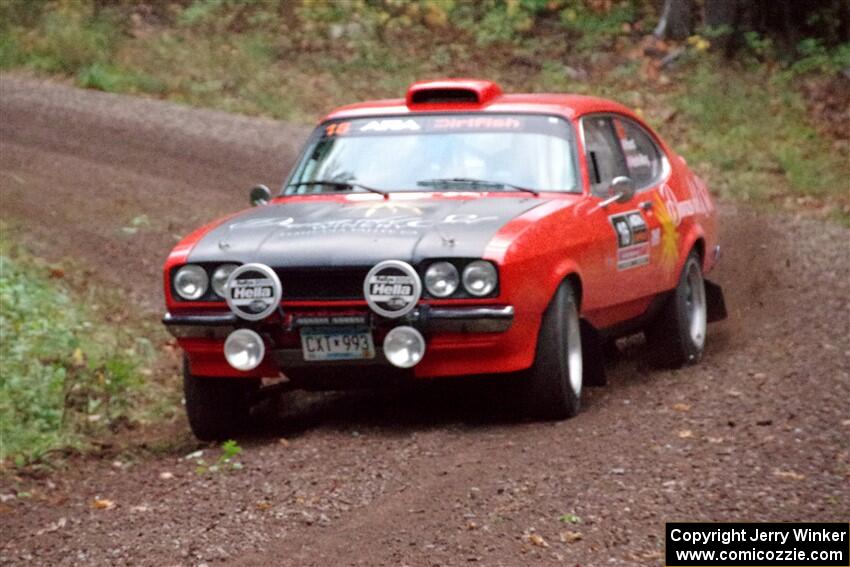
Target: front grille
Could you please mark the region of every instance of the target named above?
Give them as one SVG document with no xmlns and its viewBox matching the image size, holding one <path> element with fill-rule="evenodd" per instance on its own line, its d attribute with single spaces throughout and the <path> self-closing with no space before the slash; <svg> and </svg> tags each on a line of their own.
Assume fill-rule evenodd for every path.
<svg viewBox="0 0 850 567">
<path fill-rule="evenodd" d="M 281 281 L 283 300 L 352 300 L 363 299 L 363 282 L 370 268 L 371 267 L 315 268 L 279 268 L 275 270 Z"/>
</svg>

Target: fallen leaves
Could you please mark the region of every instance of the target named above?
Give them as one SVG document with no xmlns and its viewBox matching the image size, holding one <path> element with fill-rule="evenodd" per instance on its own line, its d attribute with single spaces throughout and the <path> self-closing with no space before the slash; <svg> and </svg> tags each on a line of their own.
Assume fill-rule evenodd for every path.
<svg viewBox="0 0 850 567">
<path fill-rule="evenodd" d="M 560 537 L 561 542 L 566 543 L 574 543 L 579 541 L 583 539 L 583 534 L 580 532 L 568 530 L 561 532 Z"/>
<path fill-rule="evenodd" d="M 547 543 L 543 537 L 535 533 L 531 533 L 526 536 L 526 540 L 530 543 L 534 545 L 539 547 L 548 548 L 549 544 Z"/>
<path fill-rule="evenodd" d="M 106 510 L 113 509 L 116 505 L 114 501 L 108 499 L 94 498 L 90 504 L 90 508 L 97 510 Z"/>
<path fill-rule="evenodd" d="M 36 532 L 36 535 L 43 535 L 43 534 L 57 531 L 65 527 L 67 523 L 67 519 L 65 517 L 61 517 L 56 521 L 41 529 Z"/>
<path fill-rule="evenodd" d="M 804 480 L 806 477 L 806 475 L 792 471 L 782 471 L 778 470 L 774 471 L 774 475 L 780 478 L 798 481 Z"/>
<path fill-rule="evenodd" d="M 85 356 L 82 350 L 78 346 L 73 352 L 71 356 L 71 362 L 74 367 L 79 368 L 85 366 L 86 362 Z"/>
</svg>

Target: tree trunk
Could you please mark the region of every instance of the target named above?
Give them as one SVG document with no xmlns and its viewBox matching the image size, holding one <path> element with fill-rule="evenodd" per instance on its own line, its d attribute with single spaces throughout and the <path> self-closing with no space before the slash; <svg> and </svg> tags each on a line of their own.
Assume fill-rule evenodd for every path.
<svg viewBox="0 0 850 567">
<path fill-rule="evenodd" d="M 741 20 L 740 0 L 706 0 L 704 7 L 704 22 L 705 26 L 714 30 L 716 34 L 712 34 L 712 43 L 714 47 L 723 51 L 727 57 L 731 55 L 735 47 L 735 40 Z"/>
<path fill-rule="evenodd" d="M 655 36 L 662 39 L 684 39 L 691 35 L 692 27 L 692 0 L 665 0 L 661 18 L 654 32 Z"/>
</svg>

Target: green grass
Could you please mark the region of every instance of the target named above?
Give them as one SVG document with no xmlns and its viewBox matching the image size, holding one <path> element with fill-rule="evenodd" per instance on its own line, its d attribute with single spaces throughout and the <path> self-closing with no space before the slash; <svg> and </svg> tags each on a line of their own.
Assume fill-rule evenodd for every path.
<svg viewBox="0 0 850 567">
<path fill-rule="evenodd" d="M 828 140 L 820 136 L 812 124 L 801 97 L 788 83 L 788 77 L 755 70 L 747 74 L 720 70 L 705 60 L 694 65 L 686 85 L 674 96 L 672 102 L 680 112 L 679 126 L 690 131 L 679 135 L 682 139 L 679 149 L 690 162 L 700 165 L 713 182 L 714 189 L 723 195 L 753 202 L 776 203 L 805 197 L 822 205 L 835 198 L 836 206 L 847 205 L 850 164 L 846 155 L 836 150 Z"/>
<path fill-rule="evenodd" d="M 133 340 L 115 328 L 103 323 L 63 286 L 48 266 L 13 250 L 3 238 L 0 242 L 0 392 L 0 463 L 13 463 L 20 466 L 43 459 L 53 450 L 69 448 L 85 449 L 88 439 L 135 419 L 146 406 L 145 380 L 140 372 L 150 357 L 150 343 L 141 339 Z"/>
</svg>

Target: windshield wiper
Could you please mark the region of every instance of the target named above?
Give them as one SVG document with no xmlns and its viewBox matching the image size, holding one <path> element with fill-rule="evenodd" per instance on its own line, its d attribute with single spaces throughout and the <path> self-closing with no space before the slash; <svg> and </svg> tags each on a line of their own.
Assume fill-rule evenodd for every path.
<svg viewBox="0 0 850 567">
<path fill-rule="evenodd" d="M 370 192 L 382 195 L 384 198 L 388 198 L 388 193 L 353 181 L 318 180 L 311 180 L 309 181 L 302 181 L 291 183 L 287 187 L 292 187 L 318 185 L 330 186 L 339 189 L 347 190 L 357 188 Z"/>
<path fill-rule="evenodd" d="M 462 177 L 455 177 L 453 178 L 441 178 L 429 179 L 417 181 L 418 186 L 434 187 L 455 185 L 472 186 L 507 189 L 531 193 L 536 196 L 539 196 L 539 191 L 505 182 Z"/>
</svg>

